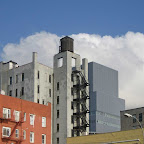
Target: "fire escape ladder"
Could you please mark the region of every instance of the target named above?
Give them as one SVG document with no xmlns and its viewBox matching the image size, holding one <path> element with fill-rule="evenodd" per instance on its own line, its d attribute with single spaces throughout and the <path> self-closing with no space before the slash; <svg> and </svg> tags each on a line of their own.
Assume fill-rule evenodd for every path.
<svg viewBox="0 0 144 144">
<path fill-rule="evenodd" d="M 73 114 L 74 120 L 76 123 L 73 128 L 74 133 L 78 136 L 81 133 L 86 131 L 86 127 L 89 127 L 89 124 L 87 118 L 87 113 L 89 113 L 89 108 L 87 106 L 87 99 L 89 99 L 89 96 L 86 91 L 86 87 L 90 85 L 89 84 L 85 77 L 81 71 L 75 70 L 74 72 L 73 70 L 73 75 L 77 76 L 76 77 L 76 82 L 77 82 L 74 86 L 73 84 L 73 89 L 76 94 L 73 99 L 73 103 L 74 102 L 76 107 L 76 111 Z M 81 91 L 81 95 L 80 93 Z"/>
</svg>

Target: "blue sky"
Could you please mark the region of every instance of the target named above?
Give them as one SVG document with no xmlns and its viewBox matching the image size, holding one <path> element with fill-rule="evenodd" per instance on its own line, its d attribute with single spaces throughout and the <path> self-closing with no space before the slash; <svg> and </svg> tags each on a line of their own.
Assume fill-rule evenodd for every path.
<svg viewBox="0 0 144 144">
<path fill-rule="evenodd" d="M 120 97 L 126 99 L 126 107 L 143 106 L 143 102 L 144 88 L 143 90 L 144 80 L 143 74 L 144 72 L 144 30 L 144 0 L 70 0 L 4 0 L 0 0 L 0 61 L 7 61 L 12 60 L 21 64 L 27 63 L 31 61 L 31 56 L 33 51 L 38 52 L 38 61 L 51 67 L 53 63 L 53 55 L 58 52 L 59 41 L 62 36 L 68 35 L 74 38 L 75 51 L 83 57 L 87 57 L 89 61 L 94 61 L 117 70 L 119 73 L 119 87 Z"/>
<path fill-rule="evenodd" d="M 25 0 L 21 1 L 17 0 L 0 0 L 0 45 L 1 47 L 8 43 L 15 43 L 19 42 L 20 38 L 36 33 L 36 32 L 45 31 L 59 35 L 59 36 L 64 35 L 68 35 L 82 33 L 96 34 L 105 35 L 112 35 L 110 36 L 122 35 L 129 31 L 138 32 L 144 32 L 144 21 L 143 17 L 144 11 L 144 1 L 120 0 L 90 0 L 73 0 L 75 1 L 67 0 Z"/>
</svg>

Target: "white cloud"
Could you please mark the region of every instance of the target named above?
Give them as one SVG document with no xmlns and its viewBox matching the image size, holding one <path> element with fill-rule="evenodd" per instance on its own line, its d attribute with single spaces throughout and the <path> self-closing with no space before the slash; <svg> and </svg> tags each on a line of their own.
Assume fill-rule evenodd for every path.
<svg viewBox="0 0 144 144">
<path fill-rule="evenodd" d="M 143 106 L 144 95 L 144 91 L 143 87 L 144 83 L 143 71 L 144 57 L 143 58 L 144 50 L 144 34 L 138 33 L 129 32 L 124 35 L 115 37 L 107 36 L 102 37 L 99 35 L 82 34 L 82 33 L 75 35 L 71 35 L 70 37 L 74 38 L 75 52 L 79 54 L 83 57 L 87 57 L 89 61 L 93 61 L 115 69 L 119 71 L 120 95 L 120 97 L 126 99 L 126 108 L 133 108 L 137 106 Z M 38 59 L 40 62 L 50 66 L 52 66 L 53 56 L 54 54 L 58 53 L 59 41 L 60 37 L 54 34 L 49 33 L 45 32 L 40 32 L 23 39 L 21 39 L 19 44 L 7 44 L 3 49 L 2 58 L 6 61 L 13 60 L 19 63 L 20 65 L 31 61 L 32 52 L 34 51 L 38 52 Z"/>
</svg>

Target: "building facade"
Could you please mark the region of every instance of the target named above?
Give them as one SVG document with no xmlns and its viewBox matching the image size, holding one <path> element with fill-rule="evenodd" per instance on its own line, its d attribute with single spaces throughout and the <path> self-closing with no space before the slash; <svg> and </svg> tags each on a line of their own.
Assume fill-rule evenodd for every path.
<svg viewBox="0 0 144 144">
<path fill-rule="evenodd" d="M 8 144 L 20 144 L 18 143 L 25 144 L 31 143 L 44 144 L 51 144 L 51 105 L 52 104 L 48 103 L 48 106 L 31 102 L 16 98 L 0 94 L 0 128 L 1 132 L 0 137 L 0 143 L 3 144 L 7 143 Z"/>
<path fill-rule="evenodd" d="M 10 96 L 15 97 L 21 98 L 26 100 L 46 105 L 49 102 L 51 102 L 51 98 L 53 95 L 53 69 L 49 67 L 44 65 L 37 62 L 37 54 L 38 53 L 34 52 L 32 62 L 29 63 L 21 66 L 18 66 L 18 64 L 12 61 L 6 62 L 8 63 L 0 62 L 0 90 L 2 94 L 5 94 Z"/>
<path fill-rule="evenodd" d="M 61 40 L 61 45 L 59 53 L 54 56 L 54 87 L 53 108 L 53 144 L 66 144 L 66 138 L 69 137 L 84 135 L 89 133 L 89 99 L 88 92 L 89 94 L 88 83 L 88 63 L 87 59 L 83 59 L 82 62 L 82 67 L 80 61 L 81 59 L 79 55 L 74 53 L 73 50 L 73 39 L 69 38 L 70 37 L 66 37 L 62 39 Z"/>
<path fill-rule="evenodd" d="M 143 128 L 144 126 L 144 107 L 140 107 L 140 108 L 131 109 L 122 111 L 120 112 L 121 118 L 121 130 L 125 130 L 136 129 L 140 128 L 140 126 L 138 122 L 139 121 L 141 124 Z M 130 117 L 126 117 L 125 114 L 126 113 L 127 113 L 131 115 L 135 118 L 134 118 Z M 134 119 L 137 118 L 137 121 L 136 119 Z"/>
<path fill-rule="evenodd" d="M 118 73 L 117 71 L 102 65 L 98 64 L 94 62 L 90 62 L 88 66 L 89 75 L 90 91 L 90 105 L 90 133 L 103 133 L 108 132 L 119 131 L 120 129 L 120 111 L 125 109 L 125 102 L 124 100 L 119 98 L 118 95 Z"/>
</svg>

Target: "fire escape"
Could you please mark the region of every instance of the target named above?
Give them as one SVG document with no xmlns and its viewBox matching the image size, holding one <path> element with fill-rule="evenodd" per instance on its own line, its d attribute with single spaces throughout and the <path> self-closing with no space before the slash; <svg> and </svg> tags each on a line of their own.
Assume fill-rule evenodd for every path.
<svg viewBox="0 0 144 144">
<path fill-rule="evenodd" d="M 76 70 L 72 72 L 72 76 L 75 77 L 76 81 L 75 81 L 72 89 L 73 93 L 73 114 L 72 118 L 73 124 L 73 134 L 71 135 L 75 136 L 79 136 L 84 132 L 86 132 L 86 128 L 90 126 L 89 125 L 87 118 L 87 113 L 89 113 L 89 109 L 87 105 L 87 101 L 89 98 L 89 96 L 86 91 L 87 86 L 89 86 L 89 84 L 84 75 L 83 75 L 81 71 Z"/>
<path fill-rule="evenodd" d="M 13 127 L 9 136 L 4 136 L 2 133 L 2 140 L 3 142 L 7 142 L 11 141 L 16 143 L 14 144 L 21 144 L 22 140 L 23 142 L 22 131 L 21 132 L 20 134 L 19 132 L 19 137 L 17 138 L 14 136 L 12 135 L 14 134 L 16 129 L 17 129 L 17 128 L 19 125 L 22 130 L 22 124 L 23 122 L 21 114 L 22 115 L 21 113 L 20 117 L 18 121 L 13 119 L 14 118 L 9 118 L 4 114 L 0 114 L 0 123 L 5 123 L 9 124 L 10 123 L 14 123 L 14 127 Z M 7 126 L 8 128 L 8 125 Z"/>
</svg>

